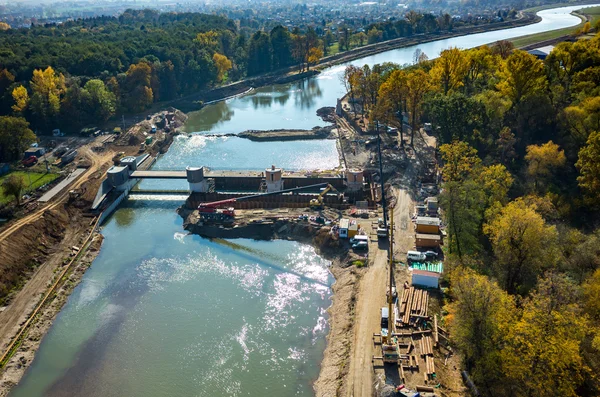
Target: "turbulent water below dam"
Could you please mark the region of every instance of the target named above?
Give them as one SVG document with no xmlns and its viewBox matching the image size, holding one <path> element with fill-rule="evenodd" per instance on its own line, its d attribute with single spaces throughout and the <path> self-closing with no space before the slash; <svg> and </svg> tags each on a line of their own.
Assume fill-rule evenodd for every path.
<svg viewBox="0 0 600 397">
<path fill-rule="evenodd" d="M 10 395 L 14 397 L 56 396 L 310 396 L 314 394 L 311 384 L 317 378 L 327 332 L 327 308 L 330 304 L 332 278 L 327 261 L 319 257 L 311 247 L 296 242 L 239 240 L 212 242 L 183 232 L 181 219 L 175 212 L 184 197 L 131 196 L 103 226 L 104 243 L 99 254 L 44 339 L 33 363 L 20 383 Z M 210 105 L 192 114 L 186 128 L 194 136 L 177 138 L 170 149 L 155 165 L 155 169 L 182 169 L 189 165 L 203 165 L 218 169 L 263 169 L 273 164 L 289 169 L 330 169 L 339 165 L 335 140 L 258 143 L 235 137 L 207 137 L 203 134 L 237 133 L 249 129 L 306 129 L 325 124 L 316 114 L 317 108 L 334 105 L 344 92 L 339 77 L 345 66 L 340 65 L 325 70 L 319 75 L 296 83 L 260 88 L 247 95 Z M 539 12 L 543 22 L 528 26 L 443 40 L 387 52 L 353 61 L 357 65 L 384 62 L 410 63 L 416 47 L 432 58 L 450 46 L 468 48 L 504 39 L 576 25 L 580 20 L 568 14 L 582 5 Z M 185 184 L 143 181 L 142 188 L 168 189 L 185 188 Z"/>
</svg>

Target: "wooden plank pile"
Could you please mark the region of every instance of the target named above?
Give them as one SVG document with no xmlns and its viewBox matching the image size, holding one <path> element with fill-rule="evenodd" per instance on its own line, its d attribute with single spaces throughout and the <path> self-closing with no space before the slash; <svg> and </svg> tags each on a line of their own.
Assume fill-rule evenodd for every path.
<svg viewBox="0 0 600 397">
<path fill-rule="evenodd" d="M 397 321 L 397 326 L 404 327 L 415 323 L 421 319 L 429 319 L 428 312 L 429 295 L 427 291 L 422 289 L 418 289 L 412 286 L 404 289 L 403 292 L 399 310 L 400 317 Z"/>
<path fill-rule="evenodd" d="M 423 337 L 419 339 L 420 354 L 424 358 L 426 371 L 425 376 L 426 381 L 430 375 L 435 374 L 435 369 L 433 353 L 434 342 L 432 337 L 428 335 L 424 335 Z"/>
</svg>

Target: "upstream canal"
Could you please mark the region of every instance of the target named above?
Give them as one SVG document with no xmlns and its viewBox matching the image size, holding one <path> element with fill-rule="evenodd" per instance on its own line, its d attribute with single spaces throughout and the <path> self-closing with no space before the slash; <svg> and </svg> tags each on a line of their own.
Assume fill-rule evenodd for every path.
<svg viewBox="0 0 600 397">
<path fill-rule="evenodd" d="M 20 384 L 10 395 L 17 397 L 54 396 L 292 396 L 313 396 L 311 384 L 318 376 L 327 330 L 326 309 L 330 303 L 332 278 L 326 261 L 317 256 L 311 247 L 294 242 L 238 240 L 214 242 L 183 233 L 182 221 L 175 211 L 185 198 L 176 196 L 131 196 L 105 224 L 102 231 L 105 240 L 100 253 L 45 337 L 33 363 Z M 207 137 L 202 134 L 236 133 L 248 129 L 307 128 L 325 124 L 314 114 L 319 107 L 334 105 L 343 92 L 339 77 L 345 67 L 341 65 L 326 70 L 316 77 L 292 84 L 261 88 L 249 95 L 211 105 L 191 115 L 187 128 L 194 136 L 178 138 L 154 167 L 164 169 L 183 168 L 187 165 L 203 165 L 223 169 L 261 169 L 273 164 L 289 169 L 332 168 L 339 164 L 334 140 L 294 142 L 256 143 L 232 137 Z M 569 15 L 577 6 L 540 12 L 544 20 L 536 25 L 433 42 L 417 46 L 431 58 L 450 46 L 466 48 L 508 38 L 576 25 L 580 19 Z M 355 64 L 387 62 L 409 63 L 416 48 L 410 47 L 356 60 Z"/>
</svg>

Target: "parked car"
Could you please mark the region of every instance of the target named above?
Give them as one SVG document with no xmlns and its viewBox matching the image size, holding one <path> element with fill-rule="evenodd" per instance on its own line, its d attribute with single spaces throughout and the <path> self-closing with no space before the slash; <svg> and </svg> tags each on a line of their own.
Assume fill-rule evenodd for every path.
<svg viewBox="0 0 600 397">
<path fill-rule="evenodd" d="M 23 160 L 22 159 L 22 164 L 27 167 L 32 166 L 38 162 L 38 160 L 36 156 L 31 156 L 27 158 Z"/>
<path fill-rule="evenodd" d="M 353 250 L 358 251 L 364 251 L 368 250 L 368 242 L 364 241 L 360 241 L 352 245 Z"/>
<path fill-rule="evenodd" d="M 434 260 L 438 258 L 438 253 L 434 251 L 425 251 L 424 254 L 427 260 Z"/>
<path fill-rule="evenodd" d="M 426 256 L 424 253 L 417 251 L 408 251 L 407 254 L 407 259 L 410 261 L 422 261 L 426 260 Z"/>
</svg>

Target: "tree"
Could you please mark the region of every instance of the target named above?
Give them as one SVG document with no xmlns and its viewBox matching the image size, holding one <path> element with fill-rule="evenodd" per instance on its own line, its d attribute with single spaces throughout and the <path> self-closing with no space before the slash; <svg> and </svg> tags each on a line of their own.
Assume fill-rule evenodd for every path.
<svg viewBox="0 0 600 397">
<path fill-rule="evenodd" d="M 519 104 L 523 99 L 543 91 L 547 84 L 546 76 L 544 70 L 544 63 L 534 56 L 524 51 L 516 50 L 502 64 L 499 73 L 499 82 L 496 87 L 507 97 L 513 102 L 513 106 Z"/>
<path fill-rule="evenodd" d="M 27 109 L 29 102 L 29 96 L 27 90 L 24 86 L 20 85 L 13 89 L 12 94 L 13 99 L 15 103 L 12 106 L 12 110 L 16 113 L 21 114 Z"/>
<path fill-rule="evenodd" d="M 375 27 L 373 27 L 368 31 L 367 36 L 369 45 L 370 44 L 378 43 L 378 42 L 382 41 L 383 37 L 383 32 L 379 30 Z"/>
<path fill-rule="evenodd" d="M 406 107 L 407 85 L 407 79 L 406 72 L 402 70 L 393 70 L 389 76 L 381 85 L 379 89 L 377 102 L 375 110 L 375 114 L 376 118 L 388 124 L 398 123 L 399 127 L 401 145 L 404 145 L 403 113 Z"/>
<path fill-rule="evenodd" d="M 152 70 L 149 64 L 142 61 L 136 64 L 132 64 L 127 71 L 125 82 L 123 89 L 125 96 L 124 101 L 129 110 L 136 112 L 141 112 L 152 104 L 154 98 L 152 89 L 150 88 Z"/>
<path fill-rule="evenodd" d="M 584 297 L 584 306 L 586 311 L 590 316 L 590 317 L 596 321 L 600 321 L 600 267 L 585 281 L 583 285 Z"/>
<path fill-rule="evenodd" d="M 61 97 L 65 91 L 65 77 L 61 74 L 56 74 L 53 68 L 50 66 L 43 71 L 38 69 L 34 70 L 32 79 L 30 83 L 32 94 L 30 104 L 32 112 L 38 117 L 45 126 L 48 126 L 58 115 L 60 111 L 60 105 Z"/>
<path fill-rule="evenodd" d="M 468 66 L 465 53 L 457 48 L 452 48 L 442 51 L 439 58 L 436 59 L 430 73 L 433 80 L 438 87 L 440 87 L 444 95 L 447 95 L 450 91 L 455 90 L 463 86 Z"/>
<path fill-rule="evenodd" d="M 291 35 L 287 28 L 280 25 L 272 29 L 270 33 L 270 39 L 272 50 L 272 54 L 273 70 L 274 70 L 292 65 L 293 61 L 292 52 L 293 40 Z"/>
<path fill-rule="evenodd" d="M 578 304 L 579 296 L 579 288 L 565 276 L 557 273 L 546 273 L 539 281 L 537 288 L 524 303 L 522 313 L 518 321 L 511 327 L 505 339 L 502 354 L 503 370 L 506 376 L 503 394 L 521 397 L 535 396 L 550 397 L 558 395 L 574 397 L 580 395 L 577 391 L 584 381 L 585 366 L 581 353 L 581 343 L 587 332 L 587 320 Z"/>
<path fill-rule="evenodd" d="M 24 150 L 32 143 L 36 141 L 36 136 L 29 128 L 29 124 L 24 118 L 8 116 L 0 116 L 0 162 L 6 162 L 13 161 L 20 158 Z"/>
<path fill-rule="evenodd" d="M 512 294 L 519 292 L 524 294 L 533 286 L 537 274 L 542 269 L 551 267 L 557 261 L 556 248 L 557 233 L 555 226 L 548 226 L 543 219 L 536 211 L 535 206 L 529 206 L 521 199 L 517 199 L 504 207 L 497 216 L 484 226 L 484 231 L 489 237 L 497 264 L 496 271 L 506 290 Z"/>
<path fill-rule="evenodd" d="M 582 28 L 582 34 L 584 35 L 588 34 L 591 28 L 591 24 L 590 21 L 587 21 Z"/>
<path fill-rule="evenodd" d="M 195 42 L 199 44 L 200 46 L 215 50 L 219 43 L 218 39 L 220 34 L 212 30 L 207 32 L 202 33 L 198 33 L 196 37 Z"/>
<path fill-rule="evenodd" d="M 10 29 L 10 25 L 4 22 L 0 22 L 0 31 L 5 31 Z"/>
<path fill-rule="evenodd" d="M 248 52 L 247 68 L 249 76 L 270 71 L 272 60 L 270 40 L 268 35 L 262 31 L 258 31 L 251 36 Z"/>
<path fill-rule="evenodd" d="M 501 384 L 503 378 L 502 369 L 501 350 L 510 327 L 517 313 L 513 298 L 501 289 L 497 284 L 486 277 L 466 268 L 457 268 L 450 275 L 452 303 L 447 307 L 452 339 L 456 345 L 464 355 L 466 367 L 477 385 L 485 385 L 488 389 Z"/>
<path fill-rule="evenodd" d="M 578 143 L 585 142 L 592 131 L 600 131 L 600 96 L 593 97 L 588 97 L 584 99 L 577 105 L 568 106 L 564 110 L 565 116 L 565 120 L 572 134 Z"/>
<path fill-rule="evenodd" d="M 448 224 L 448 253 L 451 255 L 457 255 L 462 262 L 463 256 L 477 254 L 481 249 L 480 239 L 483 211 L 486 201 L 484 192 L 480 184 L 469 178 L 469 179 L 462 181 L 455 180 L 444 183 L 444 189 L 440 195 L 440 204 L 446 213 L 446 217 Z"/>
<path fill-rule="evenodd" d="M 499 159 L 501 164 L 506 164 L 516 158 L 516 152 L 514 146 L 516 142 L 515 136 L 512 132 L 509 127 L 505 127 L 499 132 L 499 136 L 496 141 L 496 145 L 499 155 Z"/>
<path fill-rule="evenodd" d="M 427 115 L 438 132 L 439 142 L 443 144 L 452 142 L 454 140 L 460 140 L 475 144 L 479 136 L 473 132 L 482 128 L 484 123 L 485 116 L 485 109 L 484 105 L 474 98 L 466 95 L 460 92 L 452 92 L 446 95 L 439 93 L 425 99 L 424 106 Z"/>
<path fill-rule="evenodd" d="M 317 64 L 319 61 L 323 56 L 323 51 L 320 47 L 314 47 L 309 50 L 308 60 L 307 65 Z M 308 66 L 307 66 L 307 70 L 308 70 Z"/>
<path fill-rule="evenodd" d="M 9 196 L 13 196 L 17 202 L 17 205 L 20 205 L 21 196 L 24 189 L 25 189 L 26 185 L 24 178 L 20 175 L 11 174 L 3 182 L 3 188 L 5 193 Z"/>
<path fill-rule="evenodd" d="M 481 161 L 477 155 L 477 150 L 469 146 L 466 142 L 458 141 L 449 144 L 441 145 L 439 149 L 443 159 L 442 175 L 445 182 L 461 182 L 468 178 L 474 170 L 475 166 L 479 165 Z"/>
<path fill-rule="evenodd" d="M 559 146 L 550 141 L 542 145 L 531 145 L 526 148 L 527 152 L 525 159 L 528 164 L 527 172 L 529 176 L 533 178 L 534 184 L 534 188 L 537 190 L 540 181 L 551 176 L 554 170 L 564 166 L 566 162 L 566 158 L 563 151 L 559 149 Z"/>
<path fill-rule="evenodd" d="M 114 94 L 107 89 L 103 81 L 96 79 L 94 79 L 89 81 L 85 84 L 84 89 L 89 96 L 91 108 L 91 112 L 95 120 L 99 122 L 105 122 L 116 113 L 116 100 Z"/>
<path fill-rule="evenodd" d="M 504 59 L 507 59 L 513 51 L 514 47 L 513 43 L 507 40 L 502 40 L 493 44 L 492 48 L 492 52 L 497 55 Z"/>
<path fill-rule="evenodd" d="M 414 142 L 414 136 L 415 130 L 419 128 L 420 116 L 421 118 L 423 100 L 426 94 L 432 89 L 429 80 L 429 75 L 421 69 L 417 69 L 408 73 L 407 78 L 407 107 L 411 116 L 411 146 Z"/>
<path fill-rule="evenodd" d="M 486 195 L 488 203 L 487 204 L 488 207 L 495 203 L 506 204 L 509 190 L 515 180 L 503 164 L 495 164 L 486 167 L 482 167 L 476 175 L 477 180 L 480 182 Z"/>
<path fill-rule="evenodd" d="M 217 69 L 217 77 L 218 81 L 222 81 L 225 79 L 227 71 L 229 71 L 232 67 L 232 62 L 224 55 L 217 53 L 213 54 L 213 61 Z"/>
<path fill-rule="evenodd" d="M 580 187 L 586 192 L 591 195 L 596 199 L 600 199 L 600 161 L 597 159 L 600 159 L 600 132 L 592 132 L 589 136 L 586 145 L 579 152 L 579 157 L 576 166 L 578 169 L 580 174 L 577 179 Z"/>
</svg>

